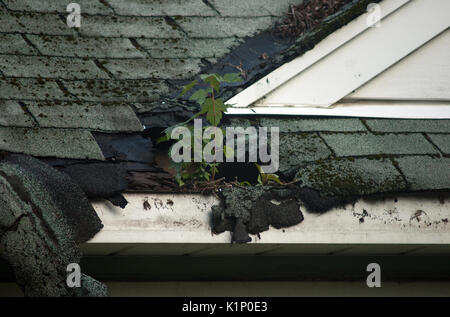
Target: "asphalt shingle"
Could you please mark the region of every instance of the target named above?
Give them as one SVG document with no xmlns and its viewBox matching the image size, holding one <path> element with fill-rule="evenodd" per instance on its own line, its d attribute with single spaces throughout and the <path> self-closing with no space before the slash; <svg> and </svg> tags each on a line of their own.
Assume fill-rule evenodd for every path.
<svg viewBox="0 0 450 317">
<path fill-rule="evenodd" d="M 63 85 L 72 93 L 82 100 L 88 101 L 105 102 L 145 102 L 154 101 L 162 95 L 168 94 L 169 90 L 167 85 L 164 81 L 152 80 L 83 80 L 68 81 L 64 80 Z"/>
<path fill-rule="evenodd" d="M 338 196 L 366 195 L 375 193 L 394 192 L 405 190 L 407 186 L 402 177 L 390 160 L 386 159 L 375 159 L 360 158 L 356 159 L 335 159 L 324 161 L 309 165 L 299 170 L 295 179 L 301 180 L 301 186 L 311 188 L 318 191 L 323 195 Z"/>
<path fill-rule="evenodd" d="M 113 74 L 116 79 L 148 79 L 152 78 L 163 79 L 188 79 L 194 76 L 199 72 L 201 63 L 200 59 L 122 59 L 118 59 L 114 60 L 101 60 L 101 62 L 105 68 Z"/>
<path fill-rule="evenodd" d="M 280 136 L 280 143 L 279 154 L 280 166 L 279 170 L 283 173 L 287 173 L 307 162 L 309 162 L 327 158 L 332 154 L 324 142 L 315 134 L 304 134 L 282 133 Z"/>
<path fill-rule="evenodd" d="M 0 55 L 0 69 L 5 76 L 14 77 L 30 77 L 53 78 L 58 79 L 62 78 L 85 79 L 106 79 L 110 76 L 105 72 L 99 69 L 93 61 L 78 59 L 58 57 L 24 56 L 16 55 Z"/>
<path fill-rule="evenodd" d="M 47 0 L 43 1 L 29 0 L 3 0 L 8 9 L 18 11 L 28 11 L 43 12 L 50 13 L 55 12 L 67 14 L 67 5 L 71 2 L 69 1 L 67 2 L 59 0 Z M 80 4 L 81 14 L 112 14 L 112 10 L 108 7 L 104 5 L 101 1 L 85 0 L 78 0 L 73 2 Z"/>
<path fill-rule="evenodd" d="M 286 118 L 282 119 L 268 118 L 263 118 L 258 120 L 259 125 L 268 127 L 275 126 L 280 128 L 280 132 L 314 132 L 318 131 L 335 132 L 366 132 L 367 130 L 359 119 L 351 119 L 353 118 L 345 119 L 323 118 L 310 118 L 306 119 L 300 118 Z"/>
<path fill-rule="evenodd" d="M 7 126 L 26 127 L 30 127 L 34 125 L 32 117 L 26 112 L 17 101 L 7 100 L 0 100 L 0 107 L 1 111 L 0 120 L 0 126 Z"/>
<path fill-rule="evenodd" d="M 272 16 L 280 16 L 288 11 L 289 5 L 294 4 L 301 4 L 304 0 L 282 0 L 272 1 L 250 0 L 211 0 L 211 4 L 213 5 L 215 9 L 219 11 L 222 16 L 245 17 Z"/>
<path fill-rule="evenodd" d="M 388 155 L 417 154 L 440 154 L 429 141 L 421 134 L 393 134 L 375 135 L 368 133 L 352 133 L 348 134 L 338 133 L 321 133 L 321 135 L 327 144 L 333 149 L 337 156 L 355 156 L 378 155 Z"/>
<path fill-rule="evenodd" d="M 0 97 L 7 99 L 19 99 L 42 100 L 72 100 L 75 98 L 69 94 L 64 93 L 59 87 L 55 80 L 27 78 L 7 78 L 1 79 L 0 77 Z"/>
<path fill-rule="evenodd" d="M 410 190 L 429 190 L 450 189 L 450 158 L 434 158 L 427 156 L 413 156 L 411 157 L 404 157 L 395 159 L 398 165 L 410 186 Z"/>
<path fill-rule="evenodd" d="M 250 36 L 261 30 L 267 29 L 277 21 L 271 17 L 240 18 L 206 17 L 203 18 L 199 17 L 178 17 L 174 19 L 190 37 L 197 38 L 227 38 L 235 36 L 242 37 Z"/>
<path fill-rule="evenodd" d="M 136 16 L 213 16 L 218 14 L 208 6 L 201 0 L 171 0 L 167 1 L 155 0 L 107 0 L 117 14 L 121 15 Z"/>
<path fill-rule="evenodd" d="M 435 145 L 446 155 L 450 155 L 450 134 L 427 134 L 428 136 Z"/>
<path fill-rule="evenodd" d="M 99 131 L 112 131 L 116 132 L 125 131 L 142 131 L 143 129 L 133 110 L 127 104 L 117 104 L 109 105 L 94 103 L 70 102 L 65 102 L 57 104 L 46 102 L 25 102 L 26 107 L 32 114 L 38 123 L 40 127 L 65 128 L 82 128 Z"/>
<path fill-rule="evenodd" d="M 28 45 L 21 35 L 17 34 L 0 34 L 0 54 L 31 54 L 35 53 L 32 47 Z"/>
<path fill-rule="evenodd" d="M 137 41 L 143 48 L 147 50 L 151 57 L 156 58 L 206 58 L 211 57 L 220 58 L 229 53 L 232 47 L 237 45 L 241 42 L 235 38 L 226 38 L 224 39 L 138 39 Z"/>
<path fill-rule="evenodd" d="M 17 128 L 5 127 L 0 127 L 0 149 L 17 153 L 23 153 L 36 156 L 45 157 L 56 157 L 74 159 L 89 159 L 104 160 L 103 155 L 98 145 L 90 132 L 84 130 L 58 129 Z"/>
<path fill-rule="evenodd" d="M 178 38 L 182 37 L 182 32 L 176 28 L 166 23 L 165 19 L 160 17 L 127 17 L 105 16 L 85 16 L 82 20 L 82 25 L 79 31 L 83 36 L 106 37 L 151 38 Z"/>
<path fill-rule="evenodd" d="M 86 57 L 101 58 L 143 58 L 147 55 L 135 48 L 129 39 L 121 38 L 86 38 L 75 36 L 51 36 L 27 35 L 27 37 L 38 49 L 43 55 L 54 56 Z"/>
<path fill-rule="evenodd" d="M 365 122 L 372 131 L 377 132 L 419 132 L 450 133 L 450 120 L 420 120 L 380 119 L 366 119 Z"/>
<path fill-rule="evenodd" d="M 63 21 L 58 14 L 44 13 L 16 12 L 11 13 L 2 9 L 0 12 L 0 25 L 2 25 L 1 32 L 6 32 L 17 33 L 15 32 L 34 34 L 63 35 L 74 35 L 76 31 L 72 28 L 69 28 Z"/>
</svg>

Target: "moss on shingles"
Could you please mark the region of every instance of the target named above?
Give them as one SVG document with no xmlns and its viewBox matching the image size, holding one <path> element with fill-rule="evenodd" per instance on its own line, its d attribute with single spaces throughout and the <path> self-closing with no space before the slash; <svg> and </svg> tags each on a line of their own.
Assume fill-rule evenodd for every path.
<svg viewBox="0 0 450 317">
<path fill-rule="evenodd" d="M 377 193 L 404 191 L 403 190 L 407 189 L 407 185 L 400 174 L 391 161 L 383 158 L 378 159 L 374 158 L 345 158 L 320 161 L 301 169 L 297 174 L 295 178 L 301 181 L 301 186 L 311 188 L 318 191 L 324 196 L 344 196 L 367 195 Z"/>
</svg>

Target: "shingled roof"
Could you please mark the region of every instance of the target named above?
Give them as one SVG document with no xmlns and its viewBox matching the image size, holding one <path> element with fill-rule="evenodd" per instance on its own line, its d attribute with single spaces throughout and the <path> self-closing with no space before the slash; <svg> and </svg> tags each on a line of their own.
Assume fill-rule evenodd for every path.
<svg viewBox="0 0 450 317">
<path fill-rule="evenodd" d="M 131 190 L 145 192 L 180 191 L 173 177 L 163 165 L 168 161 L 167 149 L 157 149 L 153 141 L 164 128 L 184 121 L 198 110 L 195 104 L 175 98 L 184 83 L 202 73 L 226 73 L 240 71 L 244 82 L 223 87 L 223 99 L 229 98 L 285 63 L 303 54 L 331 33 L 365 12 L 368 4 L 379 0 L 305 0 L 293 22 L 285 17 L 291 4 L 301 4 L 303 0 L 76 0 L 81 8 L 81 28 L 69 28 L 66 23 L 66 1 L 0 0 L 0 205 L 6 212 L 0 219 L 0 244 L 6 245 L 4 257 L 13 265 L 19 283 L 28 295 L 72 294 L 66 287 L 63 263 L 79 260 L 78 244 L 87 241 L 103 227 L 87 198 L 105 198 L 123 208 L 128 202 L 119 194 Z M 217 193 L 222 196 L 222 204 L 212 207 L 212 232 L 233 231 L 233 242 L 249 242 L 248 232 L 257 234 L 271 227 L 282 228 L 303 222 L 300 202 L 311 211 L 323 212 L 365 196 L 420 192 L 448 195 L 450 188 L 450 120 L 406 120 L 314 117 L 226 117 L 225 125 L 280 127 L 280 177 L 288 183 L 283 186 L 226 186 Z M 107 289 L 85 275 L 88 284 L 84 294 L 104 295 Z M 224 167 L 231 179 L 252 169 L 236 165 Z M 306 13 L 313 20 L 305 23 L 301 19 Z M 334 7 L 317 11 L 321 4 Z"/>
<path fill-rule="evenodd" d="M 139 132 L 144 129 L 133 110 L 146 109 L 149 103 L 159 100 L 161 96 L 170 95 L 171 82 L 190 78 L 199 73 L 202 68 L 215 62 L 227 54 L 247 37 L 272 26 L 279 16 L 283 14 L 292 0 L 262 2 L 258 1 L 214 1 L 214 5 L 202 0 L 176 1 L 147 1 L 137 0 L 79 1 L 82 17 L 80 29 L 70 28 L 66 25 L 66 3 L 59 1 L 6 0 L 0 2 L 0 102 L 2 110 L 0 121 L 0 149 L 43 157 L 104 160 L 104 155 L 90 132 Z"/>
</svg>

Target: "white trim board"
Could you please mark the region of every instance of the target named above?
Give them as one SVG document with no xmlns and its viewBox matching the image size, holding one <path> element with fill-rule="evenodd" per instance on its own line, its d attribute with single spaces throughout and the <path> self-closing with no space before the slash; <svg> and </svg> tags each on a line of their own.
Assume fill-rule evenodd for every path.
<svg viewBox="0 0 450 317">
<path fill-rule="evenodd" d="M 381 118 L 404 119 L 446 119 L 450 118 L 450 103 L 416 102 L 396 102 L 381 101 L 377 102 L 365 102 L 343 103 L 334 105 L 328 108 L 318 107 L 287 107 L 283 105 L 277 105 L 275 104 L 257 107 L 245 108 L 229 108 L 227 113 L 230 115 L 291 115 L 314 116 L 358 117 L 365 118 Z"/>
<path fill-rule="evenodd" d="M 345 101 L 366 100 L 400 100 L 433 101 L 447 101 L 450 105 L 450 28 L 442 33 L 408 56 L 403 59 L 393 66 L 359 88 L 354 92 L 344 98 Z"/>
<path fill-rule="evenodd" d="M 231 99 L 227 102 L 235 105 L 226 113 L 233 114 L 275 114 L 298 115 L 361 116 L 408 118 L 450 118 L 447 108 L 432 109 L 434 103 L 428 104 L 427 100 L 442 101 L 438 93 L 432 98 L 418 98 L 411 101 L 410 108 L 399 107 L 395 109 L 379 108 L 379 112 L 373 112 L 377 108 L 364 109 L 356 107 L 330 107 L 346 97 L 353 101 L 358 100 L 350 94 L 380 74 L 447 30 L 450 25 L 446 12 L 450 12 L 450 0 L 434 0 L 433 7 L 428 0 L 400 1 L 381 1 L 381 12 L 384 13 L 380 28 L 367 28 L 361 31 L 361 24 L 366 25 L 367 13 L 334 33 L 321 42 L 312 50 L 290 63 L 286 64 Z M 332 52 L 323 49 L 333 47 Z M 355 36 L 355 28 L 360 31 Z M 422 100 L 423 104 L 418 104 L 417 100 Z M 325 111 L 316 108 L 325 107 Z M 366 105 L 360 102 L 361 107 Z M 444 97 L 449 94 L 444 92 Z"/>
</svg>

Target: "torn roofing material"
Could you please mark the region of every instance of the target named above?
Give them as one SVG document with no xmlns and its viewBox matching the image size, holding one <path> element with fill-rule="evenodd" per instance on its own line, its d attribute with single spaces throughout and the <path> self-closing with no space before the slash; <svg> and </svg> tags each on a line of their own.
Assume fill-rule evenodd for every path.
<svg viewBox="0 0 450 317">
<path fill-rule="evenodd" d="M 106 287 L 87 276 L 82 278 L 88 282 L 75 292 L 66 285 L 67 274 L 66 269 L 70 263 L 80 263 L 81 255 L 77 245 L 90 239 L 103 227 L 100 220 L 82 190 L 67 176 L 58 172 L 42 162 L 28 156 L 14 154 L 6 154 L 0 163 L 0 206 L 3 212 L 0 218 L 0 247 L 2 257 L 6 259 L 14 270 L 17 282 L 27 296 L 66 296 L 83 295 L 106 296 Z"/>
<path fill-rule="evenodd" d="M 296 189 L 263 187 L 235 187 L 223 189 L 220 193 L 223 199 L 221 204 L 212 208 L 212 228 L 213 232 L 218 233 L 229 231 L 233 231 L 232 242 L 239 243 L 246 243 L 251 241 L 249 234 L 258 234 L 269 229 L 269 225 L 278 228 L 284 228 L 296 225 L 303 221 L 303 216 L 296 195 Z"/>
</svg>

